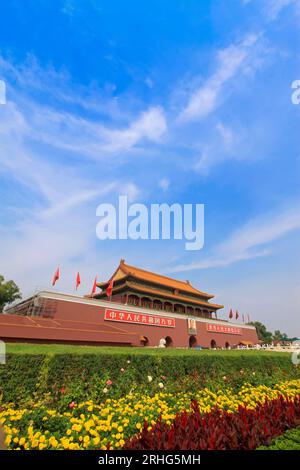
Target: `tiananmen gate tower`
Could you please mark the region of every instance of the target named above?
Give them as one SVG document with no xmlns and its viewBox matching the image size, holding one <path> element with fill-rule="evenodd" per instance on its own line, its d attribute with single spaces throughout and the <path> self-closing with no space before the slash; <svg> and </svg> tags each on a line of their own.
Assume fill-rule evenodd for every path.
<svg viewBox="0 0 300 470">
<path fill-rule="evenodd" d="M 217 319 L 217 311 L 224 306 L 212 302 L 214 295 L 199 290 L 186 281 L 181 281 L 126 264 L 123 259 L 108 281 L 96 284 L 99 291 L 91 295 L 81 296 L 59 293 L 52 291 L 42 291 L 8 308 L 0 317 L 0 339 L 8 342 L 53 343 L 128 346 L 144 346 L 156 347 L 160 345 L 184 348 L 193 347 L 214 348 L 219 347 L 226 348 L 259 343 L 255 327 L 235 322 Z"/>
</svg>

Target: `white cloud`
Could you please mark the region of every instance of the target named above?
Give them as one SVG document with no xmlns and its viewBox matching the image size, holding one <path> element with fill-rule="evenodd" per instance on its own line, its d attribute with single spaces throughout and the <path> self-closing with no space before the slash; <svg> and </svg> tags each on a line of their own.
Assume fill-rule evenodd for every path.
<svg viewBox="0 0 300 470">
<path fill-rule="evenodd" d="M 45 210 L 41 211 L 41 217 L 46 218 L 53 217 L 59 214 L 63 214 L 67 212 L 76 207 L 78 207 L 87 202 L 103 196 L 109 193 L 118 187 L 116 183 L 107 183 L 106 185 L 102 185 L 101 189 L 83 190 L 79 191 L 72 195 L 59 201 L 54 204 L 49 208 Z"/>
<path fill-rule="evenodd" d="M 272 252 L 270 247 L 271 243 L 283 237 L 292 231 L 300 229 L 300 205 L 297 205 L 291 209 L 270 214 L 265 214 L 255 219 L 251 220 L 240 229 L 236 231 L 225 241 L 214 248 L 212 255 L 204 257 L 201 261 L 188 264 L 178 265 L 173 268 L 168 269 L 169 272 L 179 272 L 216 267 L 222 267 L 230 265 L 234 263 L 268 255 Z"/>
<path fill-rule="evenodd" d="M 7 80 L 8 84 L 16 82 L 16 86 L 9 85 L 8 102 L 2 115 L 0 133 L 9 131 L 21 137 L 59 149 L 71 152 L 96 160 L 103 160 L 108 154 L 117 153 L 119 157 L 144 141 L 158 143 L 167 129 L 167 122 L 163 108 L 159 106 L 150 106 L 142 112 L 138 112 L 136 117 L 132 117 L 132 112 L 121 111 L 116 98 L 103 97 L 98 90 L 78 88 L 69 83 L 70 79 L 66 73 L 59 73 L 51 68 L 43 71 L 32 57 L 23 65 L 17 66 L 0 57 L 0 72 Z M 43 105 L 35 96 L 43 96 Z M 107 123 L 103 125 L 103 115 L 106 115 Z M 78 112 L 78 106 L 85 112 Z M 93 112 L 93 118 L 89 117 Z"/>
<path fill-rule="evenodd" d="M 81 117 L 85 113 L 75 111 L 76 106 L 81 105 L 81 96 L 75 93 L 65 85 L 60 88 L 57 84 L 61 78 L 53 71 L 48 73 L 32 67 L 36 74 L 28 66 L 19 68 L 1 60 L 0 69 L 11 76 L 7 104 L 0 107 L 0 172 L 9 178 L 10 184 L 21 187 L 30 202 L 18 200 L 18 204 L 4 210 L 13 211 L 14 222 L 1 221 L 1 241 L 0 245 L 1 273 L 17 281 L 26 295 L 36 286 L 49 286 L 53 270 L 59 263 L 65 274 L 64 281 L 60 284 L 61 288 L 70 291 L 70 282 L 75 271 L 81 269 L 87 279 L 108 263 L 97 239 L 95 230 L 97 221 L 95 214 L 96 207 L 103 198 L 112 199 L 119 193 L 127 194 L 130 200 L 136 199 L 141 192 L 139 187 L 128 179 L 127 175 L 111 171 L 107 162 L 103 170 L 104 147 L 110 145 L 115 148 L 107 149 L 107 153 L 117 150 L 120 155 L 144 139 L 157 142 L 166 128 L 163 110 L 159 108 L 150 108 L 133 119 L 125 112 L 120 120 L 120 113 L 116 113 L 117 122 L 104 126 L 99 114 L 97 118 Z M 37 99 L 37 92 L 46 90 L 51 106 Z M 98 111 L 96 105 L 89 110 L 93 114 Z M 100 252 L 101 256 L 101 266 L 97 266 Z M 91 163 L 81 157 L 91 157 Z M 76 104 L 73 110 L 67 107 Z"/>
<path fill-rule="evenodd" d="M 202 85 L 190 97 L 187 104 L 179 116 L 179 121 L 189 121 L 205 117 L 215 110 L 219 106 L 222 101 L 222 91 L 224 86 L 239 73 L 243 73 L 243 67 L 250 68 L 249 58 L 258 40 L 259 36 L 254 34 L 246 37 L 243 41 L 238 44 L 233 44 L 222 50 L 218 51 L 217 56 L 217 69 L 211 76 L 206 79 Z"/>
<path fill-rule="evenodd" d="M 221 122 L 216 125 L 217 132 L 218 131 L 221 136 L 222 137 L 225 148 L 228 149 L 231 147 L 234 141 L 234 136 L 232 130 L 227 126 L 226 126 Z"/>
<path fill-rule="evenodd" d="M 212 152 L 210 147 L 208 145 L 202 152 L 200 156 L 197 159 L 194 165 L 194 170 L 200 174 L 204 175 L 204 176 L 208 174 L 210 169 L 216 162 L 216 155 Z"/>
<path fill-rule="evenodd" d="M 148 88 L 152 89 L 154 85 L 154 84 L 153 80 L 149 77 L 148 76 L 145 80 L 145 84 L 146 84 Z"/>
<path fill-rule="evenodd" d="M 134 120 L 125 127 L 120 129 L 116 124 L 114 127 L 105 126 L 98 121 L 83 118 L 71 113 L 57 111 L 33 102 L 27 102 L 23 109 L 18 108 L 14 109 L 14 113 L 18 115 L 19 120 L 27 123 L 18 132 L 22 132 L 22 136 L 40 143 L 43 143 L 53 147 L 71 152 L 96 160 L 103 160 L 108 154 L 117 153 L 120 157 L 145 139 L 157 143 L 165 132 L 167 128 L 166 120 L 162 108 L 158 107 L 151 107 L 147 110 L 143 112 Z M 12 123 L 12 116 L 8 121 Z M 11 112 L 13 112 L 13 106 L 11 106 Z"/>
<path fill-rule="evenodd" d="M 139 188 L 133 183 L 128 183 L 124 185 L 121 185 L 121 187 L 119 187 L 119 194 L 122 195 L 127 195 L 128 200 L 129 202 L 133 202 L 137 200 L 141 193 L 140 188 Z"/>
<path fill-rule="evenodd" d="M 281 12 L 284 8 L 296 3 L 299 0 L 269 0 L 265 6 L 267 16 L 271 21 L 276 20 Z"/>
<path fill-rule="evenodd" d="M 216 165 L 226 160 L 232 159 L 239 160 L 243 158 L 243 153 L 239 150 L 241 146 L 241 142 L 243 135 L 241 129 L 237 136 L 229 126 L 219 122 L 215 127 L 216 132 L 210 137 L 210 142 L 206 142 L 200 154 L 196 159 L 193 168 L 196 172 L 204 176 L 207 176 L 212 168 Z"/>
<path fill-rule="evenodd" d="M 164 178 L 159 181 L 159 186 L 163 191 L 167 191 L 168 190 L 170 185 L 170 181 L 166 178 Z"/>
<path fill-rule="evenodd" d="M 275 21 L 278 17 L 283 9 L 293 4 L 299 3 L 299 0 L 264 0 L 264 2 L 262 2 L 263 6 L 263 11 L 265 15 L 269 21 Z M 245 5 L 249 4 L 253 0 L 242 0 Z"/>
<path fill-rule="evenodd" d="M 34 56 L 28 55 L 24 63 L 15 64 L 11 61 L 4 59 L 0 54 L 0 71 L 2 76 L 6 77 L 9 95 L 14 94 L 16 89 L 22 92 L 17 98 L 24 99 L 24 96 L 32 93 L 37 96 L 44 98 L 51 97 L 53 104 L 63 103 L 66 108 L 68 105 L 77 106 L 82 110 L 92 111 L 104 115 L 112 117 L 124 118 L 128 117 L 126 111 L 120 107 L 121 101 L 119 98 L 113 96 L 109 93 L 105 93 L 93 84 L 89 86 L 84 86 L 73 83 L 69 74 L 66 70 L 57 71 L 51 66 L 44 68 L 41 67 Z M 15 85 L 13 88 L 11 84 Z"/>
<path fill-rule="evenodd" d="M 159 142 L 162 136 L 167 130 L 167 124 L 163 109 L 160 107 L 151 107 L 140 115 L 137 119 L 132 122 L 127 129 L 119 130 L 106 130 L 103 135 L 108 142 L 103 144 L 103 150 L 110 152 L 118 152 L 123 150 L 127 150 L 135 145 L 144 139 L 156 142 Z"/>
</svg>

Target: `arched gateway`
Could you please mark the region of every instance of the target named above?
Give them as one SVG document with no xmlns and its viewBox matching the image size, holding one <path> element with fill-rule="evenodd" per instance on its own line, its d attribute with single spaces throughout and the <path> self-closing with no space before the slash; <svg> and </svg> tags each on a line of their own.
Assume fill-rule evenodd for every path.
<svg viewBox="0 0 300 470">
<path fill-rule="evenodd" d="M 193 335 L 192 334 L 189 338 L 189 347 L 191 348 L 195 348 L 197 345 L 197 338 Z"/>
</svg>

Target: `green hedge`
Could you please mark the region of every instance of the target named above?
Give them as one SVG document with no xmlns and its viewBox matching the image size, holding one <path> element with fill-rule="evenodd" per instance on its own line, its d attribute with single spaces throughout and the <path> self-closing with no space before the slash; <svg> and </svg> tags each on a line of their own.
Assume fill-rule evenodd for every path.
<svg viewBox="0 0 300 470">
<path fill-rule="evenodd" d="M 187 389 L 191 390 L 206 386 L 211 387 L 229 385 L 236 388 L 246 381 L 256 385 L 262 384 L 270 385 L 281 380 L 300 377 L 300 370 L 292 364 L 289 354 L 271 353 L 262 353 L 249 351 L 193 351 L 188 353 L 184 351 L 170 352 L 166 350 L 146 351 L 142 354 L 128 348 L 127 351 L 115 349 L 113 353 L 103 350 L 103 353 L 91 354 L 57 354 L 53 353 L 33 354 L 8 353 L 6 365 L 0 365 L 0 400 L 4 403 L 24 404 L 33 400 L 51 403 L 61 403 L 91 399 L 99 400 L 103 398 L 107 379 L 113 382 L 105 396 L 115 397 L 124 395 L 136 389 L 141 389 L 150 393 L 155 393 L 159 382 L 163 382 L 165 389 L 172 391 Z M 150 384 L 148 380 L 149 375 L 154 379 Z"/>
<path fill-rule="evenodd" d="M 300 427 L 295 428 L 297 429 L 292 429 L 287 431 L 281 436 L 277 437 L 270 446 L 262 446 L 257 449 L 258 450 L 300 450 Z"/>
</svg>

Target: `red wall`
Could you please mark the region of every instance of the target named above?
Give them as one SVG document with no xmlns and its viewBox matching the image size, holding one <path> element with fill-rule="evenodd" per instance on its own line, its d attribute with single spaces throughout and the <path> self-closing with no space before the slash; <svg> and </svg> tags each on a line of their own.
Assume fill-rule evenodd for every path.
<svg viewBox="0 0 300 470">
<path fill-rule="evenodd" d="M 96 300 L 89 304 L 75 300 L 70 301 L 60 299 L 56 301 L 56 311 L 53 318 L 45 319 L 38 317 L 25 317 L 17 315 L 0 315 L 0 339 L 16 341 L 61 342 L 81 344 L 99 344 L 132 345 L 139 346 L 141 336 L 147 337 L 149 346 L 158 346 L 160 339 L 170 336 L 174 347 L 188 347 L 190 337 L 186 318 L 175 318 L 176 328 L 149 325 L 128 323 L 104 320 L 105 306 L 97 305 Z M 217 347 L 225 347 L 226 342 L 232 347 L 241 341 L 258 342 L 256 331 L 250 328 L 242 328 L 240 324 L 223 323 L 241 328 L 242 335 L 213 332 L 206 331 L 207 322 L 197 320 L 197 332 L 196 337 L 198 346 L 211 347 L 211 341 L 215 340 Z M 107 308 L 126 310 L 125 306 L 107 301 Z M 130 312 L 139 313 L 139 307 L 126 307 Z M 147 311 L 149 315 L 163 316 L 159 311 Z M 222 324 L 211 319 L 210 324 Z"/>
</svg>

